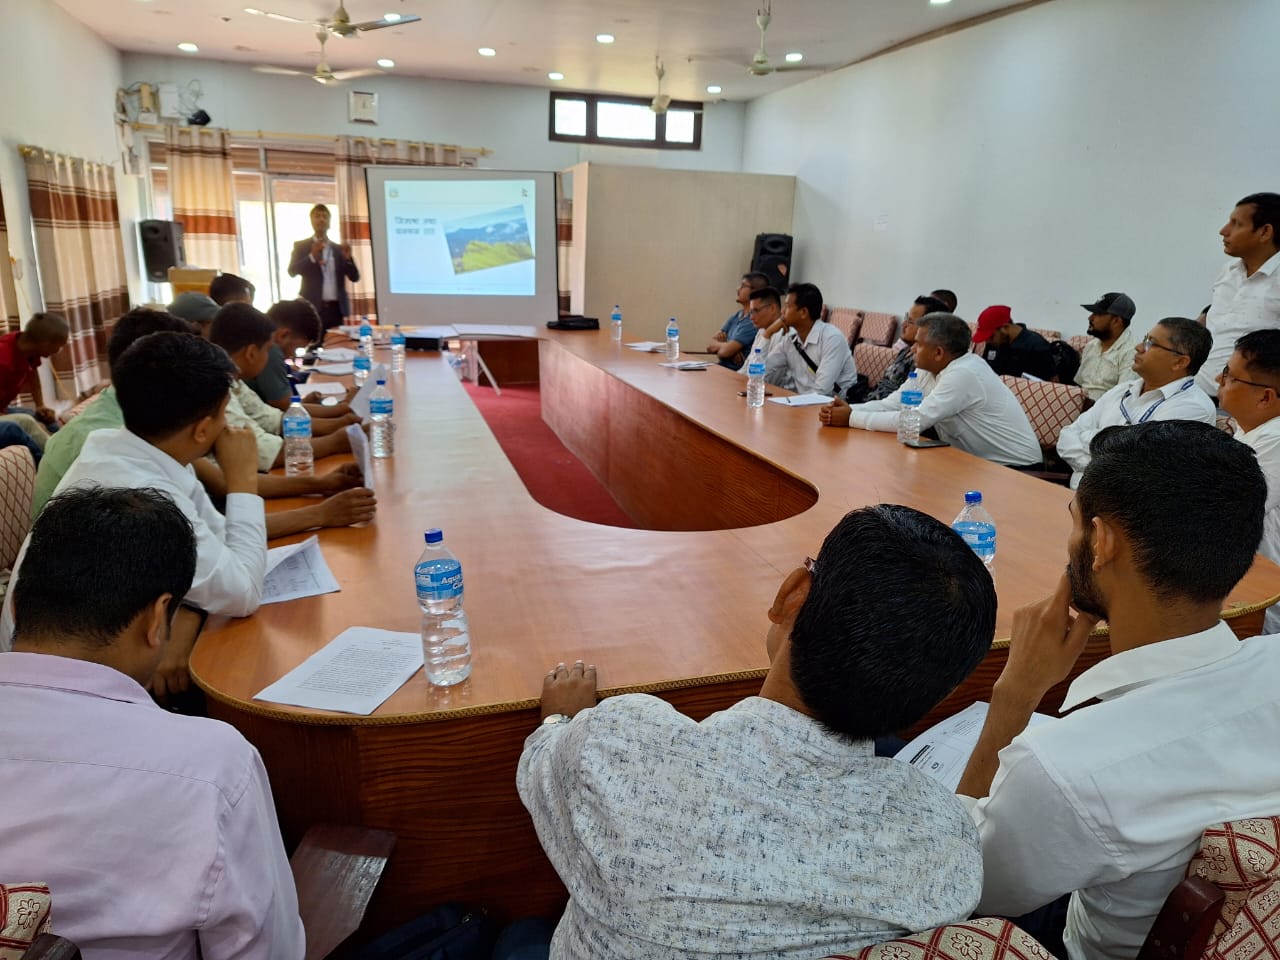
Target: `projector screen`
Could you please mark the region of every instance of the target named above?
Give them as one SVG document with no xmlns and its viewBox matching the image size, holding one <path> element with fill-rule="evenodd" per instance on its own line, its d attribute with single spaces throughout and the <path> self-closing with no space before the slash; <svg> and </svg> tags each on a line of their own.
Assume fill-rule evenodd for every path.
<svg viewBox="0 0 1280 960">
<path fill-rule="evenodd" d="M 365 167 L 379 324 L 428 325 L 491 324 L 540 326 L 558 317 L 555 177 L 553 173 L 375 165 Z"/>
</svg>

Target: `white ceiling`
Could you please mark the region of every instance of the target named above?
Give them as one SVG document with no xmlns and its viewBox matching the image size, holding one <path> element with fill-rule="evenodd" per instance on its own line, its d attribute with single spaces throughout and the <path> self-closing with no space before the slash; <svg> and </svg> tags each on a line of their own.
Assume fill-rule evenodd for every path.
<svg viewBox="0 0 1280 960">
<path fill-rule="evenodd" d="M 816 75 L 808 72 L 752 77 L 745 68 L 759 43 L 756 9 L 764 0 L 346 0 L 351 21 L 374 20 L 389 12 L 422 16 L 419 23 L 365 33 L 358 39 L 330 38 L 329 61 L 334 70 L 371 67 L 380 56 L 394 59 L 396 74 L 649 96 L 655 92 L 654 55 L 665 63 L 664 92 L 683 99 L 711 100 L 706 85 L 721 84 L 724 99 L 747 100 Z M 194 40 L 201 49 L 194 57 L 311 69 L 316 60 L 315 28 L 247 14 L 242 8 L 251 6 L 304 19 L 326 19 L 334 13 L 338 0 L 56 0 L 63 9 L 121 51 L 181 56 L 175 45 Z M 802 52 L 805 65 L 841 67 L 897 44 L 1005 8 L 1021 6 L 1026 0 L 953 0 L 945 5 L 931 5 L 928 0 L 772 0 L 772 23 L 767 34 L 770 60 L 780 64 L 786 52 Z M 617 41 L 608 47 L 594 41 L 597 33 L 612 33 Z M 486 59 L 475 52 L 481 47 L 494 47 L 498 56 Z M 548 81 L 548 71 L 562 71 L 564 81 Z"/>
</svg>

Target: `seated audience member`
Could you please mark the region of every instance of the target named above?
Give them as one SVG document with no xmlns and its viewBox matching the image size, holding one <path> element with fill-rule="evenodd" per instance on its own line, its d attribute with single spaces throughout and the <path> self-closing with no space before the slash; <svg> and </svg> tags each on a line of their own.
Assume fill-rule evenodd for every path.
<svg viewBox="0 0 1280 960">
<path fill-rule="evenodd" d="M 997 305 L 986 308 L 979 316 L 976 330 L 972 335 L 973 342 L 987 344 L 983 356 L 997 374 L 1019 377 L 1026 373 L 1043 380 L 1052 380 L 1055 371 L 1049 343 L 1044 337 L 1020 323 L 1013 322 L 1009 306 Z"/>
<path fill-rule="evenodd" d="M 849 346 L 843 334 L 829 323 L 820 321 L 823 303 L 822 295 L 817 286 L 808 283 L 792 284 L 786 295 L 782 318 L 785 329 L 779 344 L 770 350 L 766 362 L 766 381 L 801 394 L 843 395 L 856 378 L 856 370 Z"/>
<path fill-rule="evenodd" d="M 12 446 L 24 446 L 31 454 L 34 463 L 38 465 L 42 461 L 43 450 L 32 438 L 28 431 L 20 423 L 7 420 L 0 420 L 0 449 Z"/>
<path fill-rule="evenodd" d="M 969 916 L 982 883 L 973 825 L 960 802 L 911 765 L 874 756 L 874 738 L 913 725 L 970 673 L 987 652 L 994 629 L 996 600 L 993 583 L 977 557 L 944 524 L 907 506 L 877 505 L 849 513 L 827 537 L 815 563 L 787 574 L 770 609 L 766 647 L 771 663 L 760 693 L 697 723 L 653 695 L 622 695 L 596 703 L 595 667 L 559 665 L 544 681 L 541 724 L 526 740 L 516 784 L 546 852 L 571 896 L 549 951 L 556 960 L 729 957 L 813 959 L 835 949 L 850 950 Z M 858 572 L 874 568 L 870 584 Z"/>
<path fill-rule="evenodd" d="M 1229 593 L 1250 567 L 1262 533 L 1266 483 L 1252 450 L 1211 425 L 1182 421 L 1155 421 L 1103 431 L 1093 441 L 1092 457 L 1070 506 L 1069 566 L 1052 596 L 1015 613 L 1008 661 L 992 690 L 988 715 L 957 792 L 978 799 L 973 813 L 982 837 L 985 874 L 979 913 L 1017 916 L 1071 894 L 1065 914 L 1065 953 L 1073 960 L 1134 958 L 1170 890 L 1181 880 L 1205 828 L 1216 823 L 1280 812 L 1280 778 L 1276 777 L 1275 745 L 1280 736 L 1280 647 L 1271 636 L 1240 642 L 1219 616 Z M 1081 673 L 1070 685 L 1062 709 L 1070 713 L 1054 722 L 1028 726 L 1029 716 L 1049 689 L 1066 678 L 1099 617 L 1108 621 L 1111 656 Z"/>
<path fill-rule="evenodd" d="M 1042 461 L 1042 451 L 1026 414 L 1014 395 L 982 358 L 969 352 L 970 332 L 966 322 L 952 314 L 927 314 L 919 320 L 913 349 L 923 401 L 919 408 L 922 430 L 934 429 L 940 439 L 976 456 L 1012 467 L 1038 466 Z M 852 407 L 839 398 L 818 412 L 823 425 L 896 433 L 901 405 L 901 388 L 886 398 Z"/>
<path fill-rule="evenodd" d="M 42 360 L 54 356 L 66 345 L 69 337 L 69 326 L 61 315 L 53 313 L 35 313 L 24 329 L 0 336 L 0 419 L 18 424 L 27 433 L 33 444 L 43 450 L 51 427 L 56 428 L 56 412 L 45 405 L 38 370 Z M 31 394 L 35 410 L 9 409 L 17 396 L 24 391 Z"/>
<path fill-rule="evenodd" d="M 1280 330 L 1261 330 L 1242 336 L 1218 379 L 1218 403 L 1236 422 L 1234 437 L 1253 449 L 1266 479 L 1268 492 L 1260 553 L 1274 562 L 1280 563 Z M 1267 609 L 1264 631 L 1267 635 L 1280 633 L 1280 607 L 1273 605 Z"/>
<path fill-rule="evenodd" d="M 209 341 L 225 350 L 240 372 L 231 388 L 231 399 L 227 409 L 228 424 L 246 426 L 252 430 L 257 440 L 259 469 L 265 472 L 284 463 L 284 441 L 281 433 L 283 412 L 264 403 L 242 379 L 258 376 L 266 366 L 275 328 L 266 316 L 248 304 L 236 302 L 220 309 L 210 329 Z M 317 406 L 312 421 L 312 445 L 315 459 L 350 451 L 350 441 L 344 428 L 360 420 L 351 412 L 325 417 L 320 411 L 327 412 L 335 409 Z"/>
<path fill-rule="evenodd" d="M 707 351 L 718 357 L 721 365 L 737 370 L 745 361 L 745 351 L 752 345 L 756 328 L 747 312 L 751 292 L 769 286 L 768 278 L 762 273 L 748 273 L 743 276 L 737 291 L 738 311 L 731 315 L 714 337 L 708 346 Z"/>
<path fill-rule="evenodd" d="M 266 534 L 263 503 L 257 492 L 256 449 L 251 430 L 226 425 L 226 410 L 237 369 L 221 348 L 190 334 L 163 332 L 142 337 L 125 351 L 112 370 L 116 397 L 124 416 L 125 428 L 93 431 L 54 492 L 106 484 L 132 488 L 152 487 L 169 496 L 194 526 L 198 552 L 195 578 L 185 600 L 209 613 L 248 617 L 259 608 L 266 562 Z M 217 510 L 197 478 L 191 464 L 214 450 L 226 482 L 225 515 Z M 8 649 L 13 631 L 11 588 L 0 623 L 0 650 Z M 21 552 L 10 583 L 20 583 L 23 575 Z"/>
<path fill-rule="evenodd" d="M 215 301 L 204 294 L 189 291 L 180 294 L 168 306 L 168 312 L 172 315 L 193 324 L 198 334 L 207 340 L 210 327 L 219 307 Z"/>
<path fill-rule="evenodd" d="M 946 312 L 955 313 L 958 306 L 958 300 L 955 293 L 949 289 L 941 288 L 942 289 L 933 290 L 929 295 L 944 304 L 947 308 Z"/>
<path fill-rule="evenodd" d="M 320 503 L 268 514 L 266 525 L 268 539 L 316 527 L 343 526 L 371 519 L 377 504 L 371 491 L 348 489 L 362 486 L 358 464 L 346 464 L 328 473 L 311 477 L 286 477 L 265 475 L 259 478 L 259 494 L 264 497 L 300 496 L 309 494 L 336 495 Z M 95 430 L 124 427 L 124 417 L 113 387 L 108 386 L 77 416 L 51 437 L 36 477 L 32 516 L 37 517 L 67 471 L 78 457 L 86 440 Z M 114 324 L 108 346 L 108 359 L 113 372 L 119 359 L 132 343 L 148 334 L 162 331 L 192 332 L 188 323 L 162 311 L 137 307 Z M 226 492 L 225 477 L 213 460 L 202 457 L 192 463 L 196 474 L 211 496 L 222 498 Z"/>
<path fill-rule="evenodd" d="M 942 302 L 931 296 L 922 296 L 916 298 L 911 307 L 904 316 L 900 337 L 903 345 L 878 383 L 874 385 L 865 397 L 865 401 L 870 401 L 883 399 L 896 391 L 915 368 L 913 348 L 917 332 L 917 325 L 920 318 L 929 313 L 946 313 L 947 309 Z"/>
<path fill-rule="evenodd" d="M 313 305 L 304 299 L 277 302 L 265 314 L 275 327 L 269 351 L 269 359 L 261 374 L 245 381 L 265 403 L 282 411 L 288 410 L 295 389 L 305 396 L 304 405 L 313 417 L 331 418 L 341 416 L 351 411 L 347 403 L 326 406 L 319 402 L 320 396 L 314 393 L 308 395 L 305 386 L 296 388 L 290 378 L 286 358 L 296 356 L 299 350 L 319 341 L 322 337 L 320 318 Z"/>
<path fill-rule="evenodd" d="M 1081 305 L 1090 312 L 1087 332 L 1091 338 L 1082 351 L 1080 366 L 1073 381 L 1084 389 L 1090 401 L 1098 401 L 1102 395 L 1120 382 L 1130 368 L 1136 346 L 1130 326 L 1136 311 L 1135 302 L 1124 293 L 1105 293 L 1094 303 Z"/>
<path fill-rule="evenodd" d="M 236 275 L 227 273 L 220 273 L 210 282 L 209 293 L 210 298 L 220 307 L 232 303 L 241 303 L 252 304 L 256 293 L 256 287 L 249 281 Z"/>
<path fill-rule="evenodd" d="M 1072 469 L 1071 488 L 1076 488 L 1089 461 L 1091 441 L 1100 431 L 1111 426 L 1128 426 L 1153 420 L 1193 420 L 1209 424 L 1217 422 L 1215 404 L 1196 384 L 1196 375 L 1209 354 L 1212 337 L 1205 328 L 1186 318 L 1164 318 L 1138 343 L 1131 369 L 1140 376 L 1116 385 L 1071 424 L 1060 431 L 1057 453 Z"/>
<path fill-rule="evenodd" d="M 748 313 L 755 329 L 755 335 L 753 341 L 748 347 L 744 361 L 738 372 L 746 373 L 751 354 L 758 345 L 766 357 L 780 343 L 783 330 L 782 315 L 782 298 L 774 287 L 765 287 L 751 292 Z"/>
<path fill-rule="evenodd" d="M 198 553 L 190 522 L 166 494 L 156 490 L 87 488 L 66 491 L 52 501 L 32 531 L 14 601 L 17 634 L 13 652 L 0 653 L 0 720 L 8 747 L 0 756 L 6 798 L 0 813 L 0 839 L 6 873 L 45 880 L 53 891 L 56 932 L 74 942 L 86 957 L 162 957 L 186 960 L 300 960 L 305 948 L 294 883 L 281 838 L 266 771 L 257 752 L 234 728 L 220 722 L 172 714 L 156 705 L 145 690 L 167 653 L 175 609 L 192 584 Z"/>
</svg>

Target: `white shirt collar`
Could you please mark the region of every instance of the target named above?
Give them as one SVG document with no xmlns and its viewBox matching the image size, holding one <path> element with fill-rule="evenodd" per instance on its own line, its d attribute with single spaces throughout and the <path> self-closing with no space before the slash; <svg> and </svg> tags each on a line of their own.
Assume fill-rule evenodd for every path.
<svg viewBox="0 0 1280 960">
<path fill-rule="evenodd" d="M 1232 262 L 1231 268 L 1239 273 L 1243 279 L 1251 279 L 1258 276 L 1269 277 L 1275 275 L 1280 268 L 1280 251 L 1266 261 L 1250 276 L 1246 276 L 1246 270 L 1243 260 L 1237 259 Z"/>
<path fill-rule="evenodd" d="M 1195 376 L 1187 376 L 1170 382 L 1154 391 L 1159 393 L 1166 399 L 1171 398 L 1185 389 L 1190 389 L 1186 385 L 1189 381 L 1194 383 Z M 1128 396 L 1138 397 L 1146 394 L 1140 389 L 1143 385 L 1142 378 L 1137 378 L 1129 382 Z"/>
<path fill-rule="evenodd" d="M 1112 655 L 1079 675 L 1070 686 L 1061 708 L 1065 712 L 1091 699 L 1109 700 L 1129 690 L 1215 662 L 1233 654 L 1240 649 L 1240 642 L 1230 627 L 1221 620 L 1205 631 L 1138 647 Z"/>
<path fill-rule="evenodd" d="M 1234 423 L 1234 438 L 1253 447 L 1257 441 L 1268 437 L 1280 435 L 1280 415 L 1260 424 L 1250 431 L 1244 431 L 1238 423 Z"/>
</svg>

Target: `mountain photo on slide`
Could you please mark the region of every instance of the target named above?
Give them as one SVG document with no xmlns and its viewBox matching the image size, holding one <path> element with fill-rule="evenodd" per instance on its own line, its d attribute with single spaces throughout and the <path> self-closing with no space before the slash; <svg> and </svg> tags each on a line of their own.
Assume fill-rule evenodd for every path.
<svg viewBox="0 0 1280 960">
<path fill-rule="evenodd" d="M 455 275 L 492 268 L 535 259 L 523 206 L 516 205 L 497 210 L 475 215 L 445 225 L 445 234 Z"/>
</svg>

